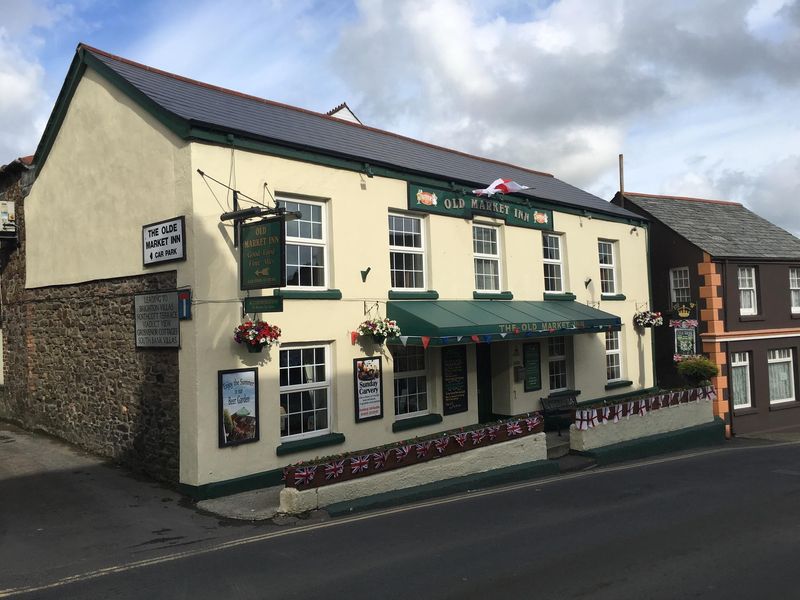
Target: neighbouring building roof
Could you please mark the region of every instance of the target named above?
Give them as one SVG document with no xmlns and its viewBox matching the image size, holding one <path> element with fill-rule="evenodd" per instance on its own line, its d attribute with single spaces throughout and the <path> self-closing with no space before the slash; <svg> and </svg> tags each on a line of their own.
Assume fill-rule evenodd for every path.
<svg viewBox="0 0 800 600">
<path fill-rule="evenodd" d="M 360 120 L 345 102 L 343 102 L 331 110 L 324 114 L 341 119 L 354 123 L 363 124 Z"/>
<path fill-rule="evenodd" d="M 484 187 L 498 178 L 508 178 L 533 188 L 521 195 L 622 218 L 641 220 L 641 217 L 547 174 L 498 161 L 474 156 L 324 114 L 251 96 L 192 80 L 133 62 L 81 44 L 36 154 L 36 163 L 42 166 L 59 126 L 66 105 L 85 65 L 91 66 L 148 109 L 166 111 L 170 118 L 179 118 L 187 131 L 185 138 L 191 137 L 190 128 L 198 128 L 349 160 L 458 183 L 465 186 Z"/>
<path fill-rule="evenodd" d="M 633 203 L 695 245 L 715 258 L 800 259 L 800 239 L 749 210 L 740 203 L 715 200 L 625 192 L 625 201 Z"/>
</svg>

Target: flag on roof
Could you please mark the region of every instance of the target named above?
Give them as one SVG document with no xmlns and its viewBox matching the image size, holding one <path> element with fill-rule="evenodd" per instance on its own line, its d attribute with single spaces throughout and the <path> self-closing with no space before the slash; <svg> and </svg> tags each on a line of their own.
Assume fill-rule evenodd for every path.
<svg viewBox="0 0 800 600">
<path fill-rule="evenodd" d="M 523 186 L 509 179 L 497 179 L 484 189 L 478 189 L 472 190 L 473 194 L 491 196 L 498 192 L 505 194 L 517 192 L 528 189 L 530 189 L 529 186 Z"/>
</svg>

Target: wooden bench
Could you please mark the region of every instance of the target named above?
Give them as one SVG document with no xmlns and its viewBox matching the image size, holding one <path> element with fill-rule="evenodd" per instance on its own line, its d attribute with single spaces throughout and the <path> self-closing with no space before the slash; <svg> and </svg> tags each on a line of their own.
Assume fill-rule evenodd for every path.
<svg viewBox="0 0 800 600">
<path fill-rule="evenodd" d="M 577 406 L 577 396 L 573 394 L 565 394 L 552 397 L 547 397 L 541 398 L 542 411 L 545 421 L 545 429 L 548 429 L 548 422 L 552 423 L 555 422 L 559 437 L 561 433 L 562 424 L 572 422 L 573 414 Z"/>
</svg>

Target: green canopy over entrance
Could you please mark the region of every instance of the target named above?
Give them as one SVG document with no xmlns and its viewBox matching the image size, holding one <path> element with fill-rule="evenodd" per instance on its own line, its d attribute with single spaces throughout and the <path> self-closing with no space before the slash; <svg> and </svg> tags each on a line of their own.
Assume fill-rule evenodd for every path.
<svg viewBox="0 0 800 600">
<path fill-rule="evenodd" d="M 473 341 L 484 342 L 558 335 L 569 335 L 602 331 L 620 330 L 621 318 L 574 301 L 531 301 L 467 300 L 461 301 L 389 301 L 387 305 L 387 317 L 396 320 L 404 338 L 427 337 L 431 345 L 439 345 Z M 418 343 L 411 338 L 405 342 Z"/>
</svg>

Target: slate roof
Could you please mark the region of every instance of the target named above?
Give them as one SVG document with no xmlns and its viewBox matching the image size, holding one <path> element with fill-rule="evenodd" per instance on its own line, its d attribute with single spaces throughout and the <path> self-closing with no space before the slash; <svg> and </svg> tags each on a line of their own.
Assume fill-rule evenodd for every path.
<svg viewBox="0 0 800 600">
<path fill-rule="evenodd" d="M 481 158 L 315 112 L 254 97 L 192 80 L 145 66 L 84 45 L 79 45 L 77 53 L 87 52 L 136 88 L 163 109 L 197 126 L 333 156 L 351 159 L 475 187 L 484 187 L 500 176 L 534 188 L 522 195 L 541 198 L 574 207 L 637 220 L 641 217 L 547 174 L 489 159 Z"/>
<path fill-rule="evenodd" d="M 718 258 L 800 259 L 800 240 L 788 232 L 754 213 L 739 203 L 704 199 L 655 195 L 625 192 L 625 202 L 631 202 L 713 257 Z"/>
</svg>

